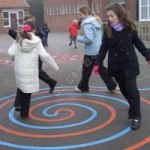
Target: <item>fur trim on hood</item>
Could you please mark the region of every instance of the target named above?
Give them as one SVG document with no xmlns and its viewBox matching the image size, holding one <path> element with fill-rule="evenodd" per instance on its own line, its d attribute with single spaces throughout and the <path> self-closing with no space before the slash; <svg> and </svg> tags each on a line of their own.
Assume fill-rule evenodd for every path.
<svg viewBox="0 0 150 150">
<path fill-rule="evenodd" d="M 22 44 L 21 46 L 19 42 L 18 41 L 17 45 L 20 50 L 26 52 L 31 52 L 36 46 L 40 41 L 40 38 L 34 35 L 35 34 L 31 32 L 29 33 L 31 36 L 31 40 L 25 39 L 22 40 Z"/>
</svg>

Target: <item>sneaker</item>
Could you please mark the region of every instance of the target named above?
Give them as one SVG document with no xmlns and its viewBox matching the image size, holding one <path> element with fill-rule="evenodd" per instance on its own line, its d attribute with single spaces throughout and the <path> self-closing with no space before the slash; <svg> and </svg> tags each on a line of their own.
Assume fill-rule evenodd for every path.
<svg viewBox="0 0 150 150">
<path fill-rule="evenodd" d="M 57 83 L 57 81 L 52 85 L 50 87 L 49 93 L 53 93 L 56 85 Z"/>
<path fill-rule="evenodd" d="M 140 126 L 140 119 L 133 119 L 131 125 L 131 129 L 134 130 L 138 129 Z"/>
<path fill-rule="evenodd" d="M 89 92 L 89 90 L 81 90 L 77 87 L 75 87 L 75 91 L 78 92 Z"/>
<path fill-rule="evenodd" d="M 69 45 L 70 47 L 72 45 L 72 41 Z"/>
<path fill-rule="evenodd" d="M 77 49 L 76 45 L 75 48 L 76 49 Z"/>
<path fill-rule="evenodd" d="M 75 91 L 78 92 L 83 92 L 77 87 L 75 87 Z"/>
</svg>

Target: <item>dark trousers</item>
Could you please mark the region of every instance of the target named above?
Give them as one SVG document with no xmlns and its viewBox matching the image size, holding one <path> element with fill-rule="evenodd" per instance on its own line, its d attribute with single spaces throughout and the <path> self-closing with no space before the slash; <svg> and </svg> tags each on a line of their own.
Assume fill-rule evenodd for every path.
<svg viewBox="0 0 150 150">
<path fill-rule="evenodd" d="M 57 82 L 56 81 L 48 76 L 42 69 L 42 65 L 43 63 L 39 57 L 39 78 L 50 86 L 50 88 L 54 86 L 53 85 Z M 18 98 L 16 99 L 15 100 L 15 104 L 14 105 L 15 107 L 19 106 L 20 108 L 21 105 Z M 18 103 L 17 101 L 18 99 Z M 18 90 L 17 89 L 17 91 L 18 91 Z"/>
<path fill-rule="evenodd" d="M 53 79 L 49 77 L 47 73 L 42 70 L 42 65 L 43 63 L 39 57 L 39 78 L 46 83 L 51 87 L 52 86 L 56 83 L 56 80 Z"/>
<path fill-rule="evenodd" d="M 20 113 L 21 117 L 25 117 L 23 118 L 28 117 L 29 113 L 30 101 L 31 97 L 31 93 L 23 93 L 18 87 L 17 90 L 14 106 L 16 107 L 19 106 L 21 107 L 21 112 Z"/>
<path fill-rule="evenodd" d="M 77 46 L 76 37 L 70 36 L 70 43 L 71 45 L 73 41 L 76 48 Z"/>
<path fill-rule="evenodd" d="M 115 79 L 118 83 L 120 88 L 120 90 L 124 96 L 127 100 L 129 104 L 130 108 L 129 106 L 129 119 L 137 118 L 141 118 L 140 107 L 140 95 L 138 90 L 136 81 L 136 77 L 129 78 L 125 79 L 127 78 L 117 78 L 119 77 L 115 78 Z"/>
<path fill-rule="evenodd" d="M 45 33 L 45 46 L 48 46 L 48 33 Z"/>
<path fill-rule="evenodd" d="M 93 68 L 95 64 L 96 58 L 96 56 L 89 56 L 85 55 L 84 57 L 82 69 L 82 77 L 80 82 L 78 86 L 79 89 L 83 91 L 88 91 L 89 89 L 89 80 L 92 73 Z M 117 87 L 117 83 L 114 80 L 108 73 L 108 72 L 107 68 L 103 66 L 104 67 L 100 68 L 100 74 L 99 74 L 102 79 L 106 85 L 108 89 L 108 90 L 112 90 L 115 89 L 116 85 Z"/>
</svg>

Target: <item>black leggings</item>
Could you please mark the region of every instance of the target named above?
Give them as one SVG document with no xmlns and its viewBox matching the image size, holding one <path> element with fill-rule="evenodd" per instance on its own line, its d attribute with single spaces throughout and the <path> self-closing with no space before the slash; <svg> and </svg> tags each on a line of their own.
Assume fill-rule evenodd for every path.
<svg viewBox="0 0 150 150">
<path fill-rule="evenodd" d="M 57 81 L 49 77 L 47 73 L 42 70 L 42 65 L 43 63 L 39 57 L 39 78 L 50 86 L 50 87 L 54 85 L 53 84 L 57 83 L 55 82 Z"/>
<path fill-rule="evenodd" d="M 21 115 L 20 113 L 21 117 L 28 117 L 29 113 L 30 101 L 31 97 L 31 93 L 23 93 L 18 87 L 17 90 L 14 106 L 16 107 L 20 106 L 21 108 Z"/>
</svg>

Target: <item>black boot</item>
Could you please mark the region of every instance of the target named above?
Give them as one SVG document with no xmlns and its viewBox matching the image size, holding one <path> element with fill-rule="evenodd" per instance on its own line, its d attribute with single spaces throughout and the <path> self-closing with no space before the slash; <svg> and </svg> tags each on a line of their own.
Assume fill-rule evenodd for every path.
<svg viewBox="0 0 150 150">
<path fill-rule="evenodd" d="M 131 125 L 131 129 L 134 130 L 138 129 L 140 127 L 140 123 L 141 119 L 139 118 L 137 119 L 133 119 Z"/>
<path fill-rule="evenodd" d="M 21 111 L 21 107 L 20 106 L 16 106 L 18 107 L 15 107 L 15 111 L 19 111 L 20 112 Z"/>
<path fill-rule="evenodd" d="M 54 81 L 56 82 L 51 85 L 50 84 L 50 88 L 49 93 L 53 93 L 56 85 L 57 83 L 57 81 Z"/>
<path fill-rule="evenodd" d="M 70 47 L 72 44 L 72 42 L 70 42 L 69 45 Z"/>
</svg>

